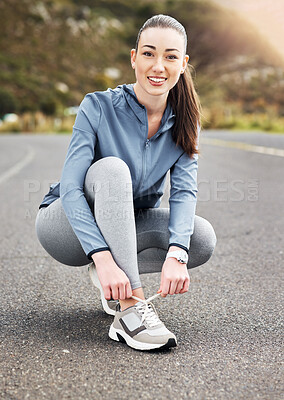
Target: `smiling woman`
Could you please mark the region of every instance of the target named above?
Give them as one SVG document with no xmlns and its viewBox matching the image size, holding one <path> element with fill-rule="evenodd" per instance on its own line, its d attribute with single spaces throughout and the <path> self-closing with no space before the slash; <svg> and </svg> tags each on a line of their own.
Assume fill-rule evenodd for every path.
<svg viewBox="0 0 284 400">
<path fill-rule="evenodd" d="M 159 295 L 163 296 L 187 293 L 189 286 L 188 269 L 204 264 L 212 255 L 216 241 L 214 230 L 208 221 L 196 215 L 198 140 L 200 129 L 200 118 L 199 103 L 187 65 L 189 57 L 186 53 L 187 37 L 183 26 L 171 16 L 159 15 L 151 18 L 144 24 L 138 35 L 135 49 L 131 49 L 131 64 L 136 76 L 136 83 L 121 85 L 114 89 L 87 94 L 81 104 L 77 115 L 60 182 L 52 185 L 49 192 L 42 201 L 36 222 L 37 235 L 43 247 L 57 260 L 67 265 L 80 266 L 92 262 L 89 268 L 91 279 L 100 292 L 104 310 L 115 317 L 109 331 L 110 338 L 116 341 L 123 341 L 133 348 L 143 350 L 176 346 L 176 336 L 163 325 L 149 301 Z M 139 274 L 161 272 L 160 285 L 155 295 L 146 301 Z M 160 208 L 168 170 L 170 173 L 171 188 L 169 202 L 170 208 Z M 138 255 L 145 250 L 150 250 L 151 261 L 145 265 L 138 262 Z M 160 258 L 161 249 L 165 257 Z"/>
<path fill-rule="evenodd" d="M 140 35 L 140 39 L 137 45 L 137 50 L 132 48 L 131 55 L 132 68 L 135 70 L 136 82 L 133 86 L 138 99 L 147 108 L 148 122 L 148 138 L 150 139 L 157 132 L 166 107 L 168 94 L 171 89 L 175 86 L 181 75 L 184 71 L 189 57 L 184 54 L 184 38 L 176 31 L 169 28 L 161 28 L 153 27 L 144 30 Z"/>
<path fill-rule="evenodd" d="M 140 30 L 137 37 L 135 49 L 131 49 L 131 63 L 136 75 L 136 81 L 134 88 L 137 96 L 146 107 L 148 112 L 148 120 L 150 128 L 150 133 L 153 134 L 157 126 L 157 117 L 162 116 L 165 109 L 165 104 L 169 101 L 176 116 L 176 120 L 173 129 L 172 136 L 176 143 L 181 146 L 188 155 L 198 154 L 197 143 L 198 138 L 197 131 L 197 127 L 200 126 L 200 104 L 192 79 L 188 66 L 189 57 L 186 53 L 187 47 L 187 36 L 184 27 L 177 21 L 170 17 L 167 20 L 163 15 L 158 15 L 147 20 Z M 156 124 L 152 128 L 151 117 L 155 120 Z"/>
<path fill-rule="evenodd" d="M 159 95 L 159 104 L 155 104 L 149 105 L 150 113 L 154 113 L 159 109 L 161 105 L 165 106 L 165 96 L 167 97 L 169 91 L 177 82 L 182 72 L 184 72 L 189 56 L 184 54 L 184 39 L 179 33 L 168 28 L 149 28 L 142 32 L 138 45 L 138 49 L 131 50 L 131 58 L 132 66 L 135 70 L 137 82 L 135 83 L 134 88 L 138 96 L 146 97 L 147 90 L 150 90 L 149 85 L 163 87 L 163 90 L 156 91 Z M 168 48 L 172 44 L 176 47 Z"/>
</svg>

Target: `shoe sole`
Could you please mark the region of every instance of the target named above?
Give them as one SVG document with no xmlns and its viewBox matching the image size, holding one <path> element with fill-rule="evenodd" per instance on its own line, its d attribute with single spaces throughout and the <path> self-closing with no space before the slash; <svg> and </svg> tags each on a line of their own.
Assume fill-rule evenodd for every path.
<svg viewBox="0 0 284 400">
<path fill-rule="evenodd" d="M 166 349 L 177 346 L 176 340 L 173 338 L 168 339 L 167 343 L 161 344 L 145 343 L 137 342 L 123 331 L 115 328 L 114 329 L 113 324 L 111 324 L 109 331 L 109 336 L 112 340 L 117 341 L 124 343 L 126 343 L 128 346 L 133 348 L 137 350 L 147 350 L 162 349 Z"/>
<path fill-rule="evenodd" d="M 95 268 L 89 267 L 88 269 L 91 280 L 95 287 L 100 291 L 101 299 L 102 306 L 105 312 L 110 315 L 115 316 L 115 310 L 112 310 L 108 305 L 107 301 L 104 296 L 103 290 L 96 272 Z"/>
</svg>

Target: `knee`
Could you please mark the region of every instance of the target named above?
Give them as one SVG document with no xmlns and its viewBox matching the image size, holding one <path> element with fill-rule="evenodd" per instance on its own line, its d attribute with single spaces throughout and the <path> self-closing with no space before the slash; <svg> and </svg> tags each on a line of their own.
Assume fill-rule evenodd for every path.
<svg viewBox="0 0 284 400">
<path fill-rule="evenodd" d="M 109 198 L 111 190 L 114 190 L 116 196 L 123 196 L 128 198 L 129 194 L 132 194 L 132 183 L 131 174 L 128 166 L 122 159 L 112 156 L 108 156 L 97 161 L 88 169 L 84 183 L 84 191 L 88 202 L 91 207 L 93 207 L 95 194 L 102 198 Z M 96 197 L 96 198 L 98 202 L 98 197 Z"/>
<path fill-rule="evenodd" d="M 99 175 L 109 179 L 110 177 L 115 180 L 119 179 L 120 180 L 129 180 L 129 177 L 131 177 L 129 168 L 126 162 L 118 157 L 113 156 L 109 156 L 101 159 L 95 162 L 89 169 L 87 174 L 91 173 L 93 169 L 96 177 Z"/>
<path fill-rule="evenodd" d="M 197 219 L 194 234 L 192 237 L 192 248 L 194 255 L 195 263 L 194 261 L 195 266 L 204 264 L 210 259 L 213 253 L 216 246 L 217 238 L 213 227 L 210 222 L 205 219 L 201 217 L 196 217 Z"/>
</svg>

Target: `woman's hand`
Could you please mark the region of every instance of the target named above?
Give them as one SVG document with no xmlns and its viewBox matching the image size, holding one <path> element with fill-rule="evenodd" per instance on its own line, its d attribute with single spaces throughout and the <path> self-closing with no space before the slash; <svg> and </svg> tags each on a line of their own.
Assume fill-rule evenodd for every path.
<svg viewBox="0 0 284 400">
<path fill-rule="evenodd" d="M 104 252 L 94 253 L 92 257 L 95 263 L 98 276 L 104 292 L 105 299 L 108 300 L 112 299 L 117 300 L 124 300 L 132 296 L 132 291 L 129 279 L 123 271 L 118 267 L 109 251 L 102 251 Z"/>
<path fill-rule="evenodd" d="M 181 264 L 177 259 L 169 257 L 171 258 L 166 259 L 164 263 L 162 268 L 160 288 L 159 287 L 158 293 L 161 293 L 161 297 L 166 297 L 169 293 L 170 295 L 177 294 L 181 294 L 187 292 L 189 287 L 190 280 L 187 268 L 187 264 Z"/>
</svg>

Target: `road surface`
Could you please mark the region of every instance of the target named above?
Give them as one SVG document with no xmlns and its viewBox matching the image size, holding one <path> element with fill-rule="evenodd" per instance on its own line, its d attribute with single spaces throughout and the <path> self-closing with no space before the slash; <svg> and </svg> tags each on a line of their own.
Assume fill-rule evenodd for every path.
<svg viewBox="0 0 284 400">
<path fill-rule="evenodd" d="M 167 352 L 142 353 L 111 341 L 107 334 L 112 318 L 103 313 L 97 291 L 92 287 L 86 267 L 74 268 L 59 264 L 43 250 L 36 238 L 34 224 L 38 206 L 51 183 L 59 179 L 70 137 L 66 135 L 0 135 L 0 182 L 1 203 L 0 208 L 0 270 L 1 288 L 0 299 L 1 349 L 0 372 L 0 399 L 6 399 L 153 399 L 158 400 L 171 399 L 283 399 L 283 376 L 281 350 L 283 335 L 283 302 L 280 286 L 283 277 L 284 251 L 284 219 L 283 215 L 284 193 L 284 156 L 257 152 L 257 146 L 284 150 L 284 135 L 209 131 L 202 134 L 199 164 L 199 197 L 197 213 L 210 221 L 215 229 L 218 241 L 214 254 L 208 263 L 191 271 L 191 284 L 189 293 L 155 300 L 155 305 L 160 317 L 177 336 L 178 347 Z M 148 295 L 153 294 L 159 287 L 159 274 L 141 276 Z M 238 148 L 237 142 L 250 144 L 251 147 Z M 161 206 L 167 206 L 167 189 Z"/>
</svg>

